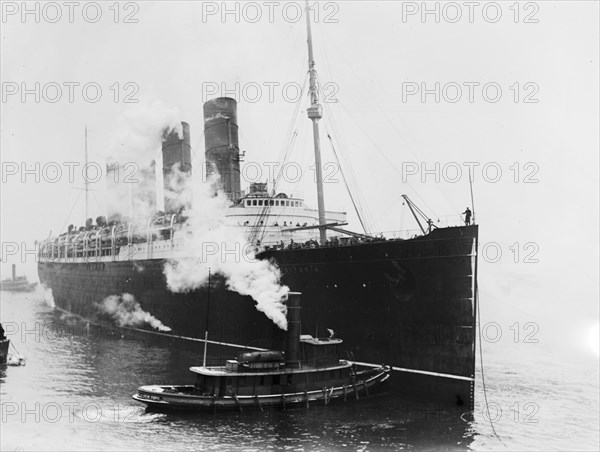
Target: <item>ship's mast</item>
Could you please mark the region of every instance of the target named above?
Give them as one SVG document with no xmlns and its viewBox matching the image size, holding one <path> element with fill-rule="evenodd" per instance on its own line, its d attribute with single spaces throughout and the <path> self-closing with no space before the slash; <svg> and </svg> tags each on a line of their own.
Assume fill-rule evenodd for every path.
<svg viewBox="0 0 600 452">
<path fill-rule="evenodd" d="M 88 139 L 87 126 L 85 126 L 85 173 L 84 177 L 85 191 L 85 217 L 84 221 L 87 222 L 89 211 L 88 213 L 89 205 L 89 186 L 87 170 L 88 170 Z"/>
<path fill-rule="evenodd" d="M 205 335 L 203 355 L 203 367 L 206 367 L 207 361 L 207 356 L 208 336 L 210 305 L 211 278 L 211 270 L 209 267 L 208 276 L 208 286 L 207 299 L 206 318 Z"/>
<path fill-rule="evenodd" d="M 326 224 L 324 200 L 323 187 L 321 158 L 319 128 L 318 120 L 322 118 L 322 107 L 319 103 L 316 79 L 315 61 L 313 55 L 312 36 L 310 20 L 310 8 L 307 0 L 306 1 L 306 14 L 308 43 L 309 85 L 311 101 L 311 105 L 307 111 L 308 117 L 312 120 L 313 126 L 314 147 L 315 157 L 315 169 L 317 188 L 320 241 L 321 245 L 325 244 L 327 240 L 325 224 Z"/>
</svg>

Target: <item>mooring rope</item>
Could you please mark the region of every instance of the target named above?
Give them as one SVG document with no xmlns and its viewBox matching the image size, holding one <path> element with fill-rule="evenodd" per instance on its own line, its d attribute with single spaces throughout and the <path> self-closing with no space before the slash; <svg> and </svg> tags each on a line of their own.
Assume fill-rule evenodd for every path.
<svg viewBox="0 0 600 452">
<path fill-rule="evenodd" d="M 481 312 L 480 306 L 478 306 L 477 313 L 478 330 L 479 340 L 479 349 L 481 372 L 482 386 L 483 390 L 485 403 L 486 407 L 488 421 L 489 421 L 493 432 L 497 439 L 505 446 L 505 444 L 497 433 L 494 426 L 490 416 L 489 406 L 487 398 L 487 391 L 485 383 L 484 372 L 484 368 L 482 346 L 482 338 L 481 329 L 480 310 Z M 476 294 L 478 294 L 478 287 L 476 290 Z"/>
</svg>

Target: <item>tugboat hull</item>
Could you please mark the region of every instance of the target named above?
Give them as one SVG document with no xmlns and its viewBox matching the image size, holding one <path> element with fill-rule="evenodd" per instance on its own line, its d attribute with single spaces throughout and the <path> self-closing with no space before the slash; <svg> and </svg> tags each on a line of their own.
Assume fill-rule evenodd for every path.
<svg viewBox="0 0 600 452">
<path fill-rule="evenodd" d="M 227 395 L 219 397 L 215 396 L 194 395 L 194 385 L 176 386 L 143 386 L 138 389 L 138 393 L 131 397 L 135 400 L 145 404 L 151 409 L 159 411 L 176 411 L 180 410 L 193 411 L 225 411 L 249 409 L 261 409 L 265 407 L 310 406 L 311 403 L 323 403 L 327 406 L 332 400 L 340 399 L 344 401 L 357 400 L 375 390 L 389 379 L 390 368 L 386 366 L 357 374 L 356 382 L 339 386 L 323 387 L 322 389 L 290 392 L 284 392 L 273 394 L 247 395 Z"/>
</svg>

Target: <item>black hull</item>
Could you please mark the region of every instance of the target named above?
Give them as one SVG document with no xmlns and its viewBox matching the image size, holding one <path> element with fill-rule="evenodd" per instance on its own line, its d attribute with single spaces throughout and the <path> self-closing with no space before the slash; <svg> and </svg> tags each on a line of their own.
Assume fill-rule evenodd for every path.
<svg viewBox="0 0 600 452">
<path fill-rule="evenodd" d="M 474 270 L 473 250 L 478 231 L 477 226 L 437 229 L 425 236 L 409 240 L 371 242 L 348 246 L 266 251 L 260 257 L 273 259 L 282 270 L 284 283 L 295 291 L 302 292 L 302 332 L 324 334 L 327 327 L 333 329 L 357 361 L 376 364 L 385 364 L 426 373 L 400 372 L 400 378 L 407 381 L 411 391 L 434 395 L 436 399 L 472 403 L 475 342 Z M 173 329 L 172 334 L 203 339 L 207 296 L 206 288 L 184 294 L 174 294 L 168 290 L 163 272 L 164 259 L 98 263 L 56 263 L 40 262 L 38 266 L 40 281 L 52 290 L 57 307 L 92 320 L 102 320 L 95 304 L 109 296 L 131 292 L 145 309 Z M 212 340 L 265 348 L 276 347 L 282 336 L 269 319 L 255 309 L 252 299 L 227 290 L 222 280 L 215 278 L 211 291 L 210 334 Z"/>
<path fill-rule="evenodd" d="M 10 343 L 11 342 L 7 339 L 3 340 L 0 340 L 0 364 L 5 364 L 7 363 L 8 351 Z"/>
</svg>

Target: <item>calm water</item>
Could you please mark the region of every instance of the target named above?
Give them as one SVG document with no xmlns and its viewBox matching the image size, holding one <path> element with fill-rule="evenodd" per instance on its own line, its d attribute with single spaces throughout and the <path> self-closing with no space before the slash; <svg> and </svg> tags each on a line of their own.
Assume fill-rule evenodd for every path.
<svg viewBox="0 0 600 452">
<path fill-rule="evenodd" d="M 38 295 L 1 293 L 1 320 L 16 348 L 28 359 L 25 367 L 0 367 L 2 417 L 0 441 L 1 450 L 258 450 L 271 449 L 338 450 L 400 450 L 599 450 L 597 358 L 562 353 L 539 344 L 528 348 L 522 344 L 484 343 L 484 360 L 488 402 L 498 438 L 493 433 L 485 411 L 481 383 L 477 389 L 477 408 L 473 414 L 441 410 L 435 405 L 410 403 L 395 396 L 384 395 L 351 403 L 280 411 L 233 413 L 213 415 L 148 413 L 130 398 L 139 385 L 158 383 L 191 383 L 188 366 L 201 362 L 202 349 L 137 338 L 85 328 L 84 324 L 51 308 Z"/>
</svg>

